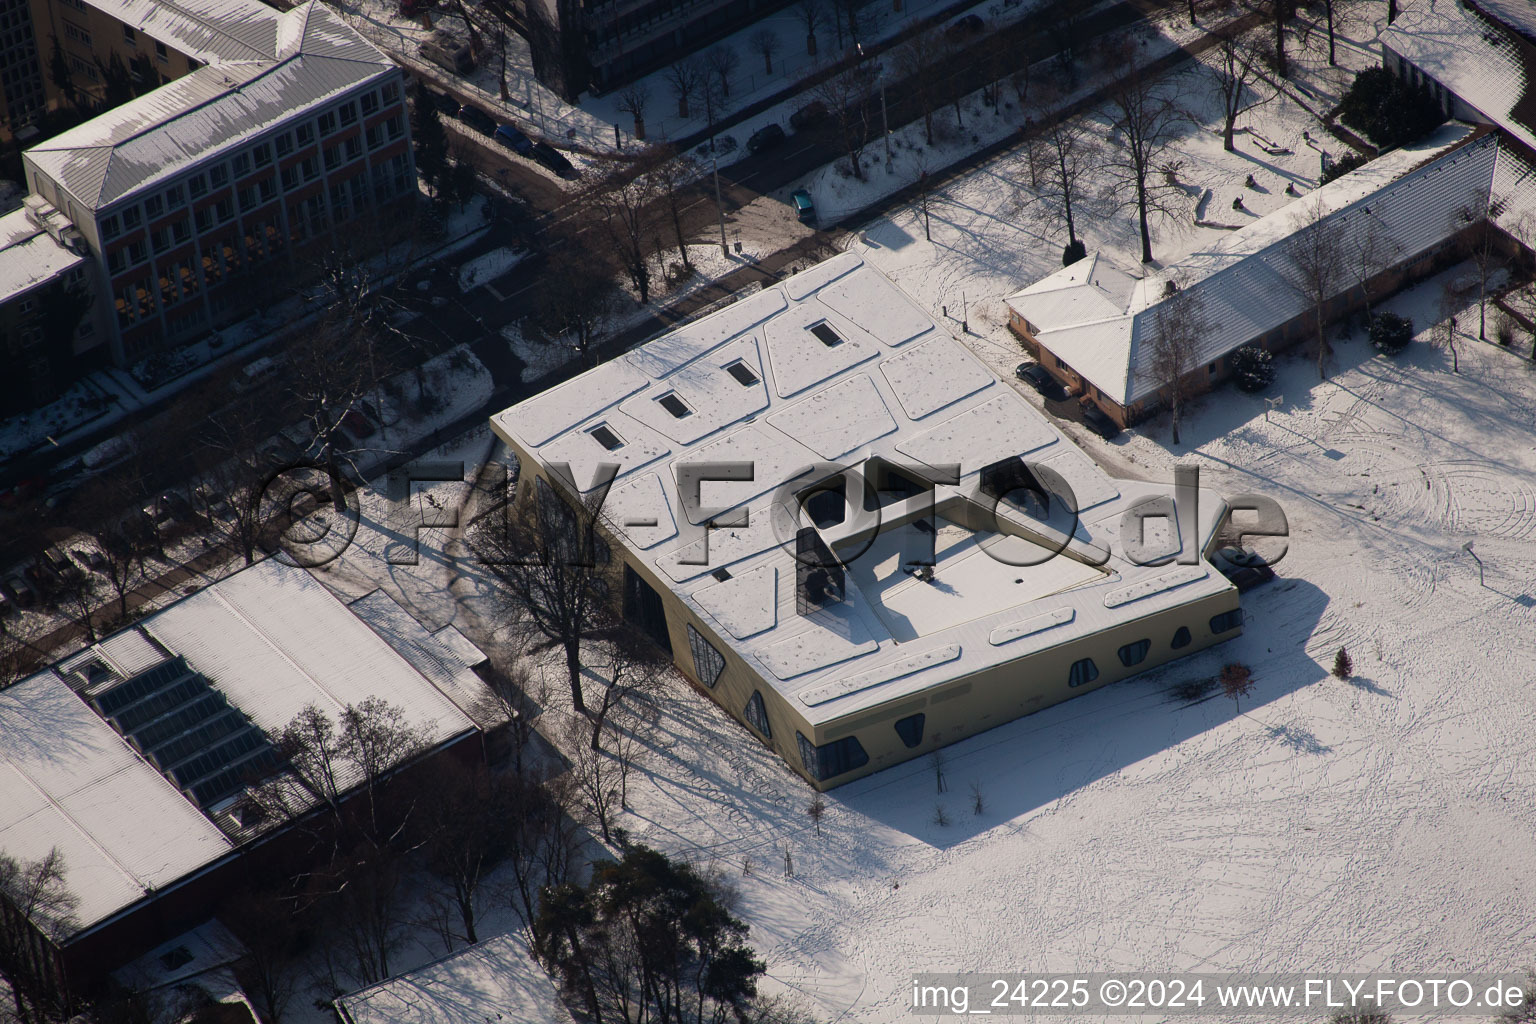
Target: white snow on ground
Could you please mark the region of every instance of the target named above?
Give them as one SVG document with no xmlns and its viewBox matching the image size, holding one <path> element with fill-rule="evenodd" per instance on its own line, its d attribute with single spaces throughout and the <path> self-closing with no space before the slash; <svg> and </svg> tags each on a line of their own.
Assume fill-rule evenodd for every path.
<svg viewBox="0 0 1536 1024">
<path fill-rule="evenodd" d="M 457 279 L 460 292 L 465 293 L 502 276 L 516 267 L 527 253 L 522 250 L 502 246 L 465 262 L 460 266 Z"/>
</svg>

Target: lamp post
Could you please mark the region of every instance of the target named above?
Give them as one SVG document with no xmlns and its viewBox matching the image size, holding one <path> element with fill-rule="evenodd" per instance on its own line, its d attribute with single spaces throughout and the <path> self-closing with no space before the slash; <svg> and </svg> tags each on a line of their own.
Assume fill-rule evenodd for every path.
<svg viewBox="0 0 1536 1024">
<path fill-rule="evenodd" d="M 715 139 L 712 135 L 711 140 L 711 151 L 714 189 L 716 201 L 720 235 L 720 242 L 723 256 L 729 257 L 729 248 L 727 240 L 719 179 L 717 147 Z"/>
<path fill-rule="evenodd" d="M 1485 586 L 1484 579 L 1484 567 L 1482 562 L 1475 552 L 1473 540 L 1469 540 L 1461 546 L 1461 550 L 1471 556 L 1477 564 L 1479 573 L 1479 586 Z"/>
</svg>

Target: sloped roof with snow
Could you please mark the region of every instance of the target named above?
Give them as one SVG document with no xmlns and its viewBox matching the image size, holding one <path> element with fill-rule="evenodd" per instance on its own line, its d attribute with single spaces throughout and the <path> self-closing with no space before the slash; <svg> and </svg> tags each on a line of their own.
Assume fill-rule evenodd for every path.
<svg viewBox="0 0 1536 1024">
<path fill-rule="evenodd" d="M 1536 95 L 1531 78 L 1536 74 L 1536 44 L 1509 29 L 1508 25 L 1527 32 L 1536 17 L 1529 2 L 1518 0 L 1480 0 L 1487 13 L 1477 11 L 1460 0 L 1412 0 L 1401 5 L 1397 19 L 1378 36 L 1382 45 L 1419 68 L 1482 115 L 1529 146 L 1536 147 Z"/>
<path fill-rule="evenodd" d="M 312 0 L 284 14 L 254 0 L 208 0 L 204 3 L 165 5 L 156 0 L 98 3 L 108 13 L 137 20 L 147 34 L 163 33 L 169 43 L 207 64 L 26 151 L 27 158 L 88 209 L 97 210 L 176 174 L 205 157 L 236 146 L 286 120 L 393 69 L 396 65 L 318 0 Z"/>
<path fill-rule="evenodd" d="M 493 416 L 493 430 L 542 465 L 566 463 L 577 486 L 590 494 L 601 462 L 618 467 L 601 514 L 629 552 L 810 723 L 821 724 L 1138 618 L 1230 591 L 1229 583 L 1199 558 L 1222 512 L 1221 498 L 1206 491 L 1174 544 L 1193 565 L 1139 565 L 1125 557 L 1116 533 L 1124 511 L 1148 499 L 1170 500 L 1173 487 L 1111 478 L 1011 386 L 1001 381 L 882 273 L 846 252 Z M 874 524 L 851 482 L 846 521 L 818 532 L 849 566 L 842 600 L 806 612 L 795 553 L 797 531 L 807 526 L 794 493 L 877 458 L 923 476 L 956 465 L 959 483 L 885 504 L 879 521 L 900 525 L 876 530 L 865 554 L 854 550 Z M 938 565 L 932 583 L 902 572 L 911 545 L 922 545 L 924 532 L 908 522 L 960 502 L 980 503 L 981 470 L 1010 458 L 1024 458 L 1069 489 L 1080 517 L 1033 518 L 1005 503 L 997 512 L 1017 530 L 1064 545 L 1069 554 L 1035 564 L 999 557 L 1017 535 L 969 529 L 938 515 Z M 753 477 L 693 488 L 700 498 L 684 502 L 684 474 L 731 461 L 751 463 Z M 1095 544 L 1111 551 L 1101 569 L 1080 560 Z"/>
<path fill-rule="evenodd" d="M 334 719 L 343 707 L 377 696 L 400 708 L 406 721 L 434 746 L 474 730 L 471 721 L 396 651 L 305 571 L 272 558 L 220 580 L 0 693 L 0 852 L 34 861 L 56 846 L 64 854 L 67 886 L 79 898 L 78 929 L 84 930 L 230 853 L 237 844 L 87 703 L 77 689 L 99 695 L 100 690 L 180 656 L 256 726 L 277 732 L 307 705 L 316 704 Z"/>
<path fill-rule="evenodd" d="M 1193 366 L 1211 362 L 1305 312 L 1309 301 L 1292 283 L 1296 272 L 1288 250 L 1293 238 L 1313 230 L 1337 230 L 1346 261 L 1370 249 L 1382 254 L 1376 262 L 1399 263 L 1429 249 L 1460 229 L 1458 210 L 1488 202 L 1499 151 L 1497 136 L 1452 122 L 1417 143 L 1388 152 L 1360 168 L 1314 190 L 1308 197 L 1268 214 L 1134 283 L 1119 311 L 1101 316 L 1103 290 L 1087 280 L 1070 282 L 1065 289 L 1087 295 L 1080 320 L 1062 319 L 1065 268 L 1007 298 L 1010 308 L 1042 329 L 1036 333 L 1038 341 L 1115 402 L 1125 407 L 1154 395 L 1161 383 L 1142 366 L 1143 347 L 1155 330 L 1158 307 L 1168 297 L 1167 282 L 1174 281 L 1182 292 L 1198 298 L 1208 329 L 1202 332 Z M 1356 284 L 1354 267 L 1342 268 L 1335 295 Z M 1053 326 L 1042 325 L 1040 316 L 1055 317 Z"/>
</svg>

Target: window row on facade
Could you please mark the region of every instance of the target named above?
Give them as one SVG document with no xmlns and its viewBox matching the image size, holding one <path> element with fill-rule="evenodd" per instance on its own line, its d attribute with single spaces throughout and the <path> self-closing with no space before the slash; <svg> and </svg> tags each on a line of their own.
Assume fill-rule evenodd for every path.
<svg viewBox="0 0 1536 1024">
<path fill-rule="evenodd" d="M 392 82 L 321 114 L 317 121 L 303 123 L 232 155 L 228 160 L 209 163 L 188 178 L 146 197 L 142 202 L 118 210 L 101 220 L 101 238 L 106 242 L 217 190 L 313 144 L 318 136 L 323 138 L 357 121 L 360 109 L 365 117 L 379 109 L 380 105 L 399 101 L 399 85 Z M 361 143 L 355 135 L 321 151 L 327 170 L 360 156 L 364 145 L 372 150 L 404 136 L 404 117 L 399 111 L 381 123 L 368 126 Z M 281 171 L 284 189 L 295 187 L 301 180 L 310 181 L 319 173 L 314 157 L 310 157 Z"/>
<path fill-rule="evenodd" d="M 203 288 L 221 284 L 226 277 L 281 255 L 289 243 L 299 244 L 328 229 L 332 223 L 348 220 L 370 204 L 368 176 L 360 170 L 355 176 L 332 183 L 328 192 L 317 192 L 286 207 L 286 225 L 280 215 L 248 218 L 226 235 L 204 238 L 200 227 L 197 251 L 157 262 L 148 275 L 116 288 L 116 304 L 119 326 L 126 328 L 198 296 Z M 399 154 L 387 163 L 373 167 L 373 203 L 382 203 L 410 188 L 408 156 Z M 173 239 L 184 235 L 185 219 L 176 223 L 184 231 L 170 235 Z M 214 209 L 227 206 L 227 198 Z"/>
</svg>

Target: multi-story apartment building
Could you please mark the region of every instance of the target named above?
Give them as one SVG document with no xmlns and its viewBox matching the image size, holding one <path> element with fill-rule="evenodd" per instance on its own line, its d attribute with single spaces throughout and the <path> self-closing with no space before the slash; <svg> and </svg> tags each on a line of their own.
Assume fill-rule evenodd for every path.
<svg viewBox="0 0 1536 1024">
<path fill-rule="evenodd" d="M 316 239 L 330 245 L 337 225 L 415 191 L 402 71 L 326 7 L 314 0 L 284 14 L 253 0 L 209 0 L 173 5 L 145 0 L 37 0 L 55 9 L 65 35 L 95 49 L 95 65 L 144 63 L 146 54 L 175 79 L 25 152 L 27 187 L 73 223 L 88 248 L 113 310 L 108 329 L 115 361 L 131 361 L 156 345 L 185 338 L 242 314 L 266 297 L 245 273 L 262 267 L 262 280 L 273 280 L 271 265 Z M 87 8 L 88 22 L 67 16 L 76 6 Z M 102 19 L 110 10 L 118 13 L 104 29 Z"/>
<path fill-rule="evenodd" d="M 524 11 L 534 68 L 540 80 L 570 101 L 587 88 L 602 93 L 668 64 L 732 32 L 784 5 L 784 0 L 525 0 Z"/>
</svg>

